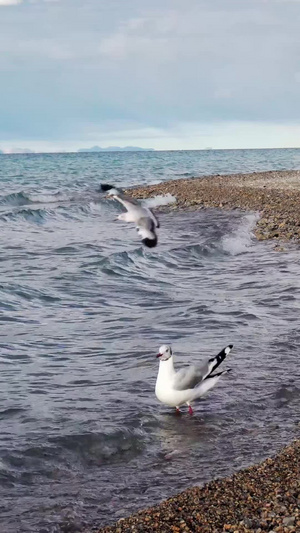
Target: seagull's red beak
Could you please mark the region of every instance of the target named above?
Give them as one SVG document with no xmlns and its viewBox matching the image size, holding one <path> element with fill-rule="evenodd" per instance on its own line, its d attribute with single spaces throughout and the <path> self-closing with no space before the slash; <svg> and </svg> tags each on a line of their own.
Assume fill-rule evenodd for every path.
<svg viewBox="0 0 300 533">
<path fill-rule="evenodd" d="M 158 358 L 162 356 L 162 354 L 158 353 L 156 356 L 156 358 Z"/>
</svg>

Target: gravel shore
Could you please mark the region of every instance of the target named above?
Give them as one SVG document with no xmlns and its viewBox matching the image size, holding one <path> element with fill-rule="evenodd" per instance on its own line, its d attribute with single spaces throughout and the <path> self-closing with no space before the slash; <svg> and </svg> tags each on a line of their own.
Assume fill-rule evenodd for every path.
<svg viewBox="0 0 300 533">
<path fill-rule="evenodd" d="M 187 490 L 163 502 L 159 505 L 142 511 L 127 518 L 119 520 L 117 524 L 99 529 L 97 533 L 146 533 L 150 532 L 169 533 L 191 532 L 200 533 L 219 533 L 223 532 L 250 533 L 274 532 L 285 533 L 300 533 L 300 439 L 285 448 L 275 458 L 269 458 L 260 464 L 240 471 L 228 478 L 213 481 L 201 487 L 195 487 Z"/>
<path fill-rule="evenodd" d="M 259 240 L 269 239 L 288 240 L 300 241 L 300 171 L 269 171 L 249 174 L 238 174 L 222 176 L 214 176 L 174 180 L 150 186 L 140 187 L 130 190 L 130 194 L 138 198 L 147 198 L 156 195 L 164 195 L 169 193 L 175 196 L 177 201 L 171 208 L 192 208 L 197 209 L 205 207 L 214 207 L 230 209 L 236 208 L 260 212 L 260 216 L 255 232 Z"/>
</svg>

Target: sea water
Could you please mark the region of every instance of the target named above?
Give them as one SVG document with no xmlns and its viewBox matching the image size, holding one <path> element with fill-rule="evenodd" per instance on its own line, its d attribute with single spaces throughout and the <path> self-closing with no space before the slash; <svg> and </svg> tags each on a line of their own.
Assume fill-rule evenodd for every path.
<svg viewBox="0 0 300 533">
<path fill-rule="evenodd" d="M 0 155 L 1 194 L 0 199 L 1 240 L 0 251 L 0 427 L 0 530 L 6 533 L 79 531 L 110 522 L 186 488 L 219 477 L 271 455 L 299 433 L 300 264 L 298 247 L 288 246 L 285 252 L 275 252 L 273 242 L 257 242 L 251 234 L 258 214 L 210 209 L 193 212 L 160 212 L 159 246 L 150 250 L 143 248 L 134 227 L 114 220 L 123 207 L 99 194 L 100 181 L 124 186 L 158 182 L 167 179 L 221 173 L 300 168 L 300 150 L 243 150 L 231 151 L 8 155 Z M 206 397 L 196 404 L 192 418 L 183 407 L 181 417 L 175 416 L 173 410 L 158 403 L 154 393 L 158 364 L 155 356 L 161 344 L 171 343 L 178 366 L 213 356 L 230 342 L 235 346 L 222 367 L 232 369 Z M 174 201 L 171 196 L 151 199 L 153 208 Z"/>
</svg>

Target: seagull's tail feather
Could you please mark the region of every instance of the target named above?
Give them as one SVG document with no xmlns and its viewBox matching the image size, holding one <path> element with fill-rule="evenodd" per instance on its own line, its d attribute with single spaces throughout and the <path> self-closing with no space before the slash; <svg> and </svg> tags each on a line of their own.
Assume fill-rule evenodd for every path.
<svg viewBox="0 0 300 533">
<path fill-rule="evenodd" d="M 216 356 L 208 360 L 208 367 L 209 369 L 207 374 L 204 379 L 208 379 L 216 369 L 224 360 L 228 354 L 229 354 L 233 347 L 233 345 L 228 345 Z"/>
<path fill-rule="evenodd" d="M 231 369 L 227 369 L 212 376 L 211 375 L 204 380 L 196 387 L 195 386 L 193 400 L 195 400 L 203 396 L 211 389 L 217 384 L 221 377 L 223 375 L 231 371 Z"/>
</svg>

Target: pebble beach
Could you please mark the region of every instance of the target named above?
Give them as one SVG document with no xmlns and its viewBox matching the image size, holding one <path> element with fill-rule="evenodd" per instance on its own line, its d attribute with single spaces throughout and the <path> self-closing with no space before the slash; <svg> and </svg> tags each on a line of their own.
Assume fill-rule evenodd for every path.
<svg viewBox="0 0 300 533">
<path fill-rule="evenodd" d="M 265 531 L 283 533 L 300 533 L 300 442 L 299 440 L 284 448 L 276 457 L 267 459 L 259 465 L 255 465 L 239 472 L 228 478 L 212 481 L 202 487 L 193 487 L 165 501 L 161 504 L 120 520 L 112 526 L 99 529 L 98 533 L 138 533 L 156 531 L 160 533 L 177 533 L 182 532 L 215 533 L 225 532 L 238 533 L 261 533 Z"/>
<path fill-rule="evenodd" d="M 155 506 L 119 520 L 116 524 L 98 529 L 98 533 L 158 532 L 163 533 L 195 532 L 204 533 L 230 532 L 235 533 L 260 533 L 264 532 L 295 533 L 300 532 L 300 440 L 295 440 L 274 457 L 266 459 L 261 463 L 240 471 L 227 478 L 214 480 L 201 487 L 193 487 Z M 273 239 L 280 241 L 300 241 L 300 171 L 274 171 L 220 176 L 215 176 L 176 180 L 129 190 L 131 195 L 143 199 L 159 195 L 170 194 L 177 198 L 171 209 L 191 209 L 214 208 L 250 210 L 258 212 L 260 216 L 255 229 L 255 234 L 258 240 Z"/>
<path fill-rule="evenodd" d="M 101 528 L 97 533 L 118 533 L 141 532 L 177 533 L 182 532 L 215 533 L 225 532 L 238 533 L 260 533 L 264 532 L 295 533 L 300 531 L 300 441 L 298 440 L 285 448 L 276 457 L 267 459 L 259 465 L 252 466 L 235 474 L 229 478 L 213 481 L 201 487 L 195 487 L 187 490 L 165 501 L 159 505 L 120 520 L 114 526 Z"/>
</svg>

